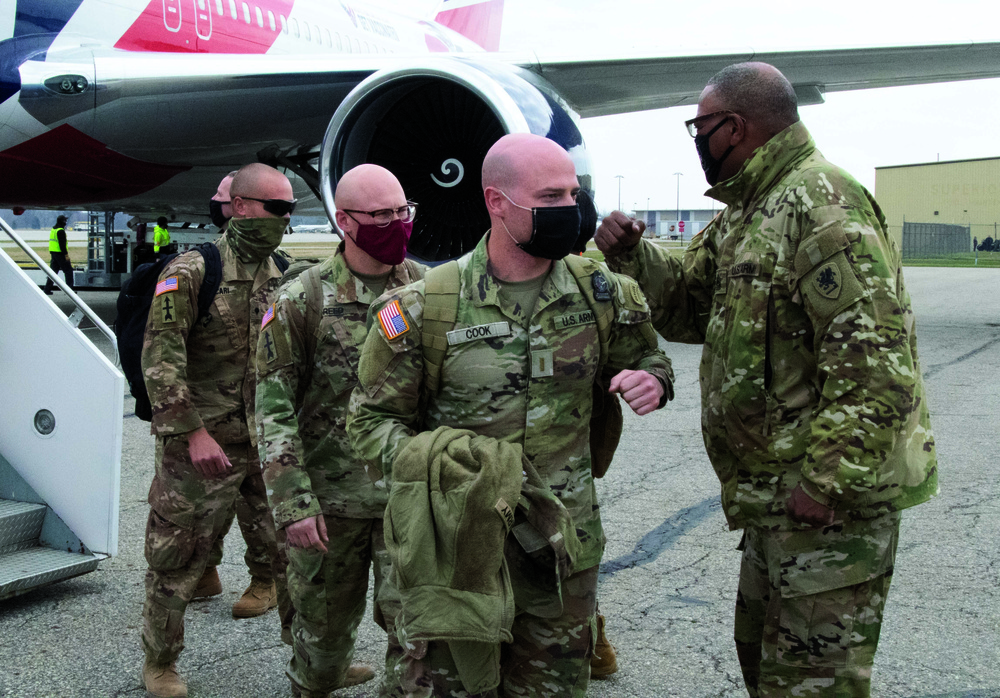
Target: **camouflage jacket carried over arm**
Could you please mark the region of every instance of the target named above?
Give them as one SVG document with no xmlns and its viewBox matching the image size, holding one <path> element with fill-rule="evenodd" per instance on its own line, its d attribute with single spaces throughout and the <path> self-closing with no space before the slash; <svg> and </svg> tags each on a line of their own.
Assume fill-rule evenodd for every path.
<svg viewBox="0 0 1000 698">
<path fill-rule="evenodd" d="M 866 189 L 819 154 L 801 122 L 783 131 L 756 152 L 737 175 L 708 191 L 728 206 L 691 246 L 682 263 L 660 264 L 644 245 L 615 263 L 637 273 L 655 308 L 685 307 L 693 298 L 707 313 L 703 329 L 695 314 L 691 329 L 704 333 L 705 343 L 701 368 L 704 437 L 709 455 L 722 483 L 724 510 L 733 528 L 749 523 L 774 528 L 794 527 L 784 512 L 787 497 L 797 484 L 815 499 L 837 509 L 840 519 L 868 518 L 921 503 L 937 491 L 936 456 L 916 347 L 914 317 L 903 281 L 899 249 L 888 234 L 882 214 Z"/>
<path fill-rule="evenodd" d="M 222 263 L 222 281 L 208 312 L 204 317 L 198 318 L 197 298 L 205 271 L 204 257 L 196 251 L 178 256 L 165 267 L 148 318 L 142 355 L 143 373 L 152 408 L 151 433 L 161 436 L 183 434 L 204 426 L 218 443 L 255 442 L 254 422 L 255 354 L 260 322 L 278 284 L 280 273 L 270 259 L 259 265 L 254 275 L 238 260 L 224 235 L 218 242 Z"/>
<path fill-rule="evenodd" d="M 353 456 L 344 428 L 349 397 L 357 382 L 357 364 L 365 338 L 368 307 L 377 297 L 349 270 L 340 247 L 335 254 L 282 288 L 272 314 L 261 331 L 257 349 L 257 410 L 258 444 L 270 504 L 277 528 L 320 513 L 347 518 L 381 518 L 387 497 L 384 482 L 373 482 L 363 462 Z M 387 288 L 401 287 L 423 276 L 424 267 L 408 261 L 392 270 Z M 307 275 L 318 275 L 321 296 L 309 304 L 311 282 Z"/>
<path fill-rule="evenodd" d="M 424 284 L 420 282 L 379 301 L 380 314 L 365 344 L 359 367 L 359 386 L 352 397 L 347 429 L 357 454 L 387 472 L 403 446 L 416 432 L 449 426 L 521 445 L 545 482 L 558 495 L 575 522 L 583 550 L 576 566 L 581 570 L 600 562 L 603 538 L 590 464 L 589 429 L 592 406 L 592 385 L 598 373 L 600 346 L 594 314 L 564 261 L 557 261 L 545 281 L 529 321 L 518 304 L 510 301 L 495 278 L 487 272 L 486 237 L 473 252 L 459 260 L 461 283 L 457 321 L 450 335 L 439 388 L 433 396 L 425 392 L 421 329 L 423 324 Z M 670 396 L 672 376 L 669 360 L 657 347 L 646 304 L 634 282 L 610 273 L 601 265 L 595 273 L 603 278 L 602 301 L 615 305 L 607 365 L 613 373 L 626 368 L 646 370 L 658 378 L 666 388 L 664 399 Z"/>
</svg>

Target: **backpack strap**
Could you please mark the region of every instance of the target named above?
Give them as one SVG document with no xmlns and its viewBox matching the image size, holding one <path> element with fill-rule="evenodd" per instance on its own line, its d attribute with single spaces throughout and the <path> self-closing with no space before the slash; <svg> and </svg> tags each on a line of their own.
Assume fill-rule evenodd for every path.
<svg viewBox="0 0 1000 698">
<path fill-rule="evenodd" d="M 271 259 L 275 264 L 280 274 L 284 274 L 291 264 L 291 260 L 286 256 L 275 251 L 271 253 Z"/>
<path fill-rule="evenodd" d="M 461 283 L 459 264 L 455 261 L 450 261 L 427 271 L 425 278 L 425 299 L 423 313 L 422 338 L 422 346 L 424 362 L 424 378 L 428 393 L 433 394 L 439 390 L 441 372 L 448 346 L 447 333 L 453 329 L 457 321 L 458 308 Z"/>
<path fill-rule="evenodd" d="M 614 318 L 614 307 L 612 302 L 604 302 L 598 303 L 594 295 L 593 274 L 601 271 L 597 262 L 585 257 L 574 255 L 569 255 L 563 258 L 576 281 L 580 291 L 584 295 L 591 310 L 595 315 L 600 345 L 599 365 L 602 369 L 608 361 L 612 325 Z"/>
<path fill-rule="evenodd" d="M 306 303 L 305 326 L 305 334 L 308 357 L 307 366 L 311 367 L 316 351 L 317 333 L 322 317 L 324 298 L 318 264 L 309 268 L 302 272 L 299 277 L 303 285 Z"/>
<path fill-rule="evenodd" d="M 217 293 L 222 281 L 222 264 L 221 257 L 218 247 L 211 243 L 202 243 L 195 248 L 202 254 L 205 262 L 205 273 L 198 294 L 198 320 L 207 313 Z"/>
</svg>

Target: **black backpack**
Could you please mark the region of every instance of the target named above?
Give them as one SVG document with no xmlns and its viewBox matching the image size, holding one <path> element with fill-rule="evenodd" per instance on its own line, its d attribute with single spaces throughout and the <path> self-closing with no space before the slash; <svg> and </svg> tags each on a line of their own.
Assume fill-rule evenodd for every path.
<svg viewBox="0 0 1000 698">
<path fill-rule="evenodd" d="M 117 300 L 117 315 L 114 325 L 121 367 L 129 386 L 131 395 L 136 399 L 135 416 L 144 421 L 151 421 L 152 417 L 150 402 L 144 381 L 141 364 L 141 356 L 145 330 L 157 282 L 163 270 L 180 253 L 173 253 L 155 261 L 138 266 L 122 287 Z M 202 254 L 205 260 L 205 273 L 198 295 L 198 320 L 207 312 L 214 299 L 222 280 L 222 262 L 218 247 L 211 243 L 204 243 L 192 248 Z M 272 258 L 279 270 L 283 273 L 289 268 L 289 259 L 274 252 Z"/>
</svg>

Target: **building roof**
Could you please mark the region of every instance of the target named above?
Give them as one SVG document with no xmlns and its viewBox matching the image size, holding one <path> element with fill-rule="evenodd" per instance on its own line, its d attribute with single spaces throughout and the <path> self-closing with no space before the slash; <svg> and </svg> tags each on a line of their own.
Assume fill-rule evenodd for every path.
<svg viewBox="0 0 1000 698">
<path fill-rule="evenodd" d="M 875 170 L 892 169 L 910 167 L 917 167 L 952 164 L 989 161 L 1000 161 L 1000 156 L 992 157 L 956 160 L 940 161 L 887 166 L 877 166 Z"/>
</svg>

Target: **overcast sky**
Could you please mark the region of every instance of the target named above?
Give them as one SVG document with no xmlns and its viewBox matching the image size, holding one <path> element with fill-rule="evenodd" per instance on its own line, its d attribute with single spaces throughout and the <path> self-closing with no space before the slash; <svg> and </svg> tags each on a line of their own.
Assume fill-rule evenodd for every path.
<svg viewBox="0 0 1000 698">
<path fill-rule="evenodd" d="M 748 49 L 763 50 L 859 47 L 1000 41 L 1000 33 L 992 4 L 965 0 L 906 4 L 891 0 L 840 0 L 835 4 L 757 0 L 710 0 L 698 2 L 662 2 L 654 0 L 506 0 L 501 50 L 534 51 L 541 56 L 578 56 L 591 59 L 594 53 L 651 54 L 709 54 Z M 800 115 L 826 157 L 851 172 L 864 185 L 874 190 L 876 166 L 1000 156 L 1000 79 L 827 94 L 825 104 L 801 108 Z M 582 130 L 592 159 L 598 203 L 602 209 L 618 207 L 618 175 L 622 175 L 621 207 L 657 208 L 674 209 L 679 171 L 681 208 L 712 208 L 712 201 L 701 195 L 707 188 L 692 141 L 683 128 L 683 121 L 696 115 L 693 106 L 582 120 Z M 376 0 L 386 6 L 412 11 L 422 4 L 432 16 L 436 0 Z"/>
</svg>

